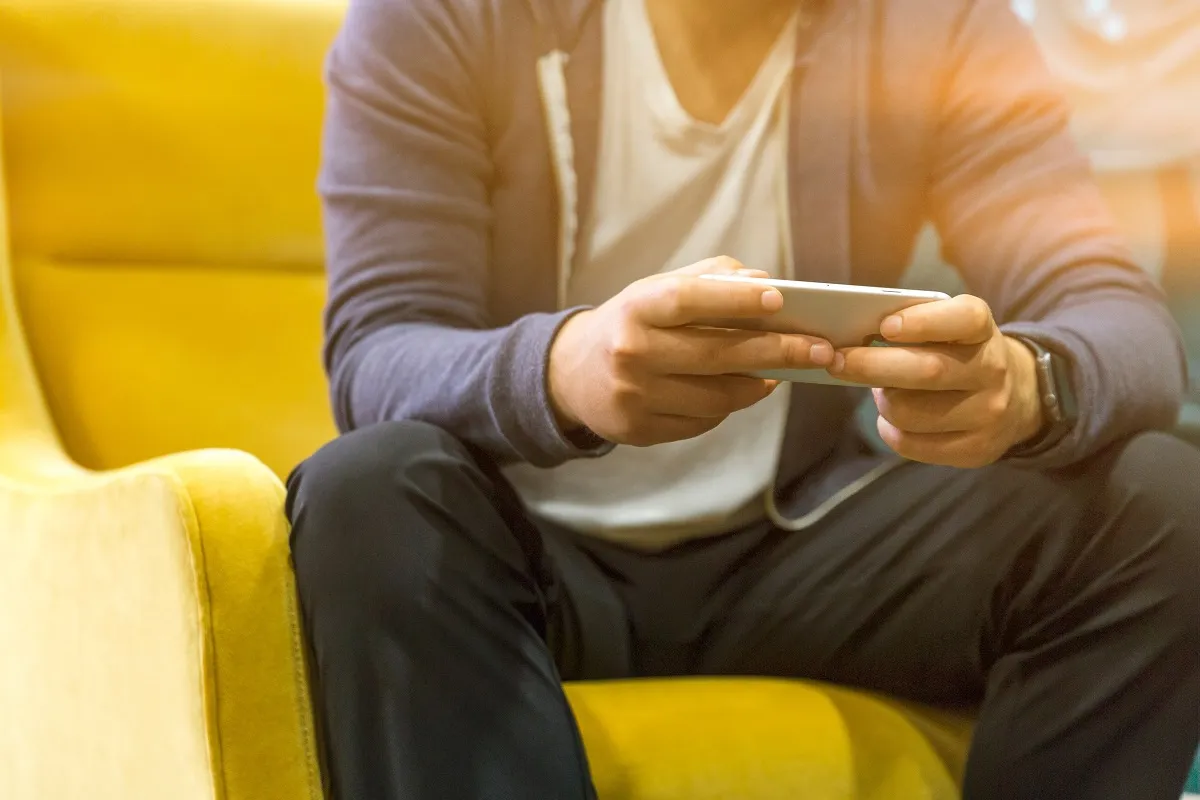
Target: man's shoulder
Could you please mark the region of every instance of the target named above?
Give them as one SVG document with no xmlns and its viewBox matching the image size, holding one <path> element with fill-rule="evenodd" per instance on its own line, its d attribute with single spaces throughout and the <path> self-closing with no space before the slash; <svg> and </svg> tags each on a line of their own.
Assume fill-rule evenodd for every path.
<svg viewBox="0 0 1200 800">
<path fill-rule="evenodd" d="M 913 31 L 928 26 L 931 22 L 935 25 L 951 25 L 960 24 L 965 17 L 975 10 L 990 7 L 1006 9 L 1011 12 L 1012 0 L 868 0 L 871 4 L 890 13 L 900 13 L 910 20 Z M 836 3 L 841 0 L 826 0 L 826 2 Z"/>
<path fill-rule="evenodd" d="M 476 48 L 484 46 L 494 37 L 504 35 L 506 31 L 533 27 L 540 15 L 539 7 L 556 0 L 349 0 L 346 23 L 362 33 L 369 33 L 383 40 L 404 40 L 415 34 L 436 41 L 447 41 Z"/>
<path fill-rule="evenodd" d="M 356 5 L 377 7 L 397 21 L 437 21 L 443 25 L 442 31 L 478 35 L 502 34 L 508 28 L 520 29 L 535 26 L 551 26 L 555 20 L 576 14 L 593 4 L 600 4 L 604 0 L 350 0 L 351 9 Z"/>
<path fill-rule="evenodd" d="M 1004 54 L 1016 58 L 1025 58 L 1032 36 L 1013 9 L 1011 0 L 868 0 L 862 5 L 871 8 L 870 31 L 871 47 L 879 52 L 876 63 L 908 77 L 940 75 L 943 79 L 960 66 L 963 59 L 974 55 L 979 45 L 986 44 L 987 58 L 1003 60 Z"/>
<path fill-rule="evenodd" d="M 1014 15 L 1010 0 L 868 0 L 868 4 L 875 9 L 879 26 L 876 31 L 896 39 L 902 39 L 923 45 L 934 40 L 951 40 L 959 35 L 972 15 L 980 13 L 988 14 L 999 13 Z"/>
<path fill-rule="evenodd" d="M 540 20 L 533 15 L 534 4 L 557 0 L 349 0 L 347 12 L 327 67 L 331 75 L 367 76 L 378 81 L 393 82 L 400 76 L 425 92 L 441 93 L 494 91 L 508 80 L 512 64 L 529 61 L 545 50 L 550 37 L 543 34 Z"/>
<path fill-rule="evenodd" d="M 586 31 L 594 29 L 593 24 L 605 0 L 350 0 L 352 10 L 357 5 L 378 8 L 399 23 L 420 26 L 436 23 L 436 33 L 482 48 L 495 49 L 526 41 L 535 41 L 540 49 L 572 50 Z"/>
</svg>

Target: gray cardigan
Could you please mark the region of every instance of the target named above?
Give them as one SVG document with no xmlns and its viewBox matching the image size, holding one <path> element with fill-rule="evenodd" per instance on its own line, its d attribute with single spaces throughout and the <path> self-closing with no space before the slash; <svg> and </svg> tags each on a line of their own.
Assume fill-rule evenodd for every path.
<svg viewBox="0 0 1200 800">
<path fill-rule="evenodd" d="M 336 418 L 343 431 L 388 420 L 415 419 L 437 424 L 500 464 L 521 461 L 545 467 L 606 451 L 580 449 L 558 431 L 546 396 L 546 368 L 549 342 L 572 309 L 560 308 L 560 273 L 572 257 L 579 220 L 586 219 L 594 179 L 602 81 L 602 0 L 353 0 L 328 62 L 329 92 L 320 183 L 327 232 L 329 285 L 325 355 Z M 1066 466 L 1135 431 L 1174 424 L 1186 374 L 1180 338 L 1155 287 L 1135 264 L 1117 234 L 1067 129 L 1068 115 L 1030 36 L 1003 0 L 830 0 L 810 3 L 809 23 L 801 27 L 791 108 L 789 168 L 794 275 L 801 279 L 895 286 L 926 220 L 936 224 L 947 256 L 972 291 L 988 301 L 1005 331 L 1027 336 L 1070 358 L 1082 418 L 1069 438 L 1027 463 L 1038 468 Z M 797 384 L 782 450 L 778 485 L 789 485 L 851 452 L 851 414 L 860 390 Z"/>
</svg>

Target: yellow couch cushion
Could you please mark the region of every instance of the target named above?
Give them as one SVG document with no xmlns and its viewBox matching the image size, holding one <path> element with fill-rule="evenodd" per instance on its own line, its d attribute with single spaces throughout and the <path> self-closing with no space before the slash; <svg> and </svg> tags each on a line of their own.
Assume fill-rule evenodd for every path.
<svg viewBox="0 0 1200 800">
<path fill-rule="evenodd" d="M 783 680 L 682 679 L 568 685 L 568 693 L 585 742 L 601 800 L 733 800 L 741 797 L 756 800 L 865 800 L 901 799 L 950 800 L 958 797 L 957 783 L 965 755 L 966 724 L 959 719 L 828 686 Z"/>
<path fill-rule="evenodd" d="M 281 512 L 282 486 L 264 466 L 241 452 L 207 451 L 175 456 L 105 475 L 76 474 L 24 484 L 0 475 L 0 723 L 0 796 L 8 800 L 125 800 L 145 798 L 180 800 L 320 800 L 321 786 L 294 583 L 287 552 L 287 526 Z"/>
<path fill-rule="evenodd" d="M 195 559 L 199 535 L 189 520 L 187 501 L 168 477 L 150 474 L 121 476 L 79 488 L 36 490 L 0 481 L 0 609 L 0 796 L 20 800 L 39 798 L 167 798 L 209 800 L 219 797 L 213 697 L 205 688 L 212 650 L 206 640 L 207 610 L 200 600 L 203 567 Z"/>
<path fill-rule="evenodd" d="M 186 494 L 199 545 L 203 579 L 200 603 L 205 609 L 213 648 L 206 688 L 214 698 L 216 726 L 210 740 L 220 753 L 219 773 L 223 789 L 222 800 L 319 800 L 322 796 L 317 748 L 298 603 L 287 540 L 288 528 L 282 512 L 283 486 L 262 464 L 241 452 L 203 451 L 172 456 L 146 465 L 143 469 L 170 472 Z"/>
<path fill-rule="evenodd" d="M 234 447 L 254 453 L 280 476 L 335 434 L 320 361 L 320 314 L 324 291 L 321 273 L 243 270 L 213 266 L 91 264 L 25 259 L 16 282 L 30 346 L 52 411 L 68 451 L 90 468 L 106 469 L 173 452 L 212 447 Z"/>
<path fill-rule="evenodd" d="M 234 446 L 254 452 L 281 476 L 334 433 L 319 359 L 323 256 L 315 185 L 322 105 L 321 64 L 344 11 L 342 0 L 111 0 L 0 0 L 0 62 L 15 282 L 24 322 L 46 396 L 68 451 L 86 467 L 107 468 L 196 447 Z"/>
<path fill-rule="evenodd" d="M 322 107 L 321 64 L 343 14 L 344 2 L 335 0 L 5 0 L 0 3 L 0 73 L 4 73 L 13 245 L 18 256 L 51 256 L 72 261 L 320 270 L 322 246 L 315 186 Z"/>
</svg>

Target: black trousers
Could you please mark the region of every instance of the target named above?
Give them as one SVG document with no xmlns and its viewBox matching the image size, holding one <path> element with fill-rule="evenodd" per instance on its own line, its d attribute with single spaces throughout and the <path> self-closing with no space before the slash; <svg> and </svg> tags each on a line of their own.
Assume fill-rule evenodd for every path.
<svg viewBox="0 0 1200 800">
<path fill-rule="evenodd" d="M 1200 452 L 1161 434 L 1144 435 L 1113 449 L 1071 475 L 1048 475 L 1001 466 L 970 472 L 913 464 L 898 468 L 804 533 L 781 532 L 766 523 L 652 555 L 628 550 L 530 521 L 496 471 L 444 431 L 419 423 L 394 423 L 354 432 L 326 446 L 296 471 L 288 485 L 293 554 L 315 667 L 316 697 L 333 793 L 343 800 L 580 800 L 594 796 L 583 748 L 560 681 L 691 674 L 793 676 L 868 688 L 931 704 L 980 708 L 964 784 L 968 800 L 1177 800 L 1200 735 Z"/>
</svg>

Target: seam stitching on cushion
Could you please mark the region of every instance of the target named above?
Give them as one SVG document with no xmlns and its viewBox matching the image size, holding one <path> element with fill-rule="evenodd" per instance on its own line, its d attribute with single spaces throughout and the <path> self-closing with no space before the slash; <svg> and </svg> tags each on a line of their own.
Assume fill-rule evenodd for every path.
<svg viewBox="0 0 1200 800">
<path fill-rule="evenodd" d="M 288 559 L 284 566 L 287 588 L 285 600 L 293 658 L 293 680 L 295 684 L 297 705 L 295 709 L 301 732 L 302 744 L 305 752 L 306 770 L 308 781 L 309 797 L 313 800 L 321 800 L 319 791 L 321 784 L 319 776 L 314 774 L 314 768 L 318 767 L 315 752 L 314 731 L 312 725 L 312 701 L 308 693 L 304 670 L 304 657 L 303 642 L 296 605 L 296 587 L 294 581 L 290 579 L 292 567 Z"/>
<path fill-rule="evenodd" d="M 147 471 L 142 474 L 151 474 L 167 480 L 175 490 L 174 494 L 181 500 L 177 511 L 180 521 L 189 533 L 194 532 L 194 545 L 199 556 L 199 565 L 191 547 L 187 548 L 188 559 L 192 567 L 193 577 L 198 590 L 202 591 L 207 602 L 208 613 L 201 607 L 197 616 L 198 640 L 202 642 L 200 696 L 205 697 L 205 676 L 211 672 L 212 684 L 212 718 L 204 714 L 206 728 L 211 723 L 212 727 L 211 736 L 205 736 L 205 746 L 212 772 L 214 800 L 224 800 L 227 796 L 227 783 L 223 756 L 222 727 L 220 723 L 220 702 L 219 679 L 216 661 L 215 642 L 212 637 L 212 624 L 213 606 L 211 588 L 207 575 L 207 564 L 200 522 L 190 494 L 183 480 L 172 472 Z"/>
</svg>

